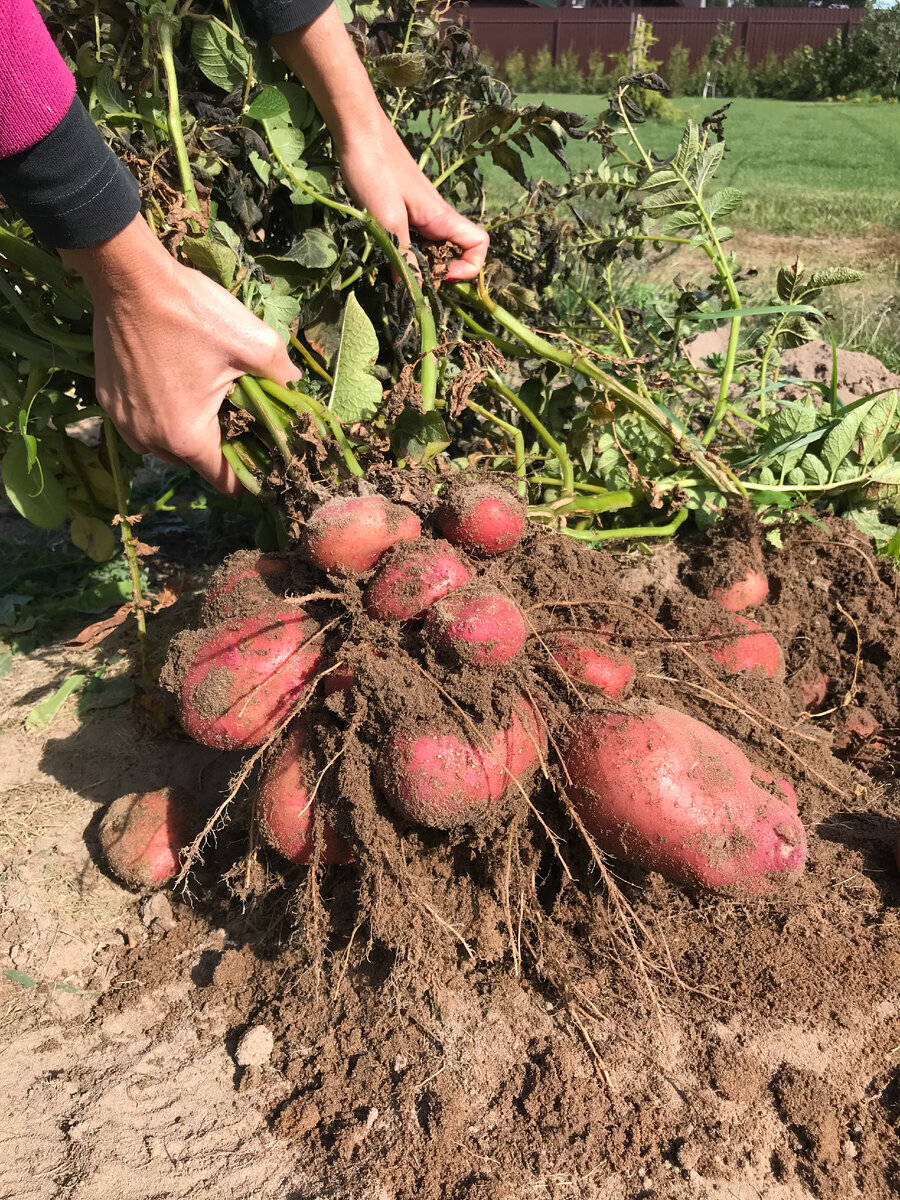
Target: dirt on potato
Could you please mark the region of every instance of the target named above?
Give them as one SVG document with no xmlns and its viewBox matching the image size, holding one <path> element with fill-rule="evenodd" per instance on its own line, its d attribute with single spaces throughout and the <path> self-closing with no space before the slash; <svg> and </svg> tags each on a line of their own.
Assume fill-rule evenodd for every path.
<svg viewBox="0 0 900 1200">
<path fill-rule="evenodd" d="M 193 875 L 190 894 L 120 905 L 112 919 L 97 898 L 122 896 L 97 865 L 98 808 L 121 790 L 168 783 L 192 787 L 211 810 L 225 792 L 221 757 L 169 735 L 149 740 L 135 715 L 98 713 L 40 748 L 15 731 L 22 769 L 3 793 L 0 812 L 23 811 L 36 790 L 67 796 L 69 820 L 23 837 L 10 817 L 1 930 L 12 968 L 36 980 L 33 988 L 7 976 L 0 998 L 8 1004 L 1 1078 L 9 1106 L 3 1137 L 16 1152 L 0 1156 L 0 1194 L 82 1200 L 220 1195 L 285 1200 L 546 1200 L 881 1199 L 900 1190 L 900 877 L 892 851 L 900 826 L 896 784 L 900 644 L 894 576 L 849 524 L 786 526 L 779 551 L 739 512 L 714 530 L 653 553 L 596 551 L 536 532 L 511 554 L 480 564 L 481 576 L 517 600 L 529 622 L 528 660 L 492 674 L 446 665 L 423 644 L 419 628 L 382 625 L 365 617 L 358 583 L 340 586 L 348 614 L 327 647 L 356 670 L 353 692 L 335 691 L 317 710 L 321 811 L 366 854 L 363 864 L 310 872 L 247 842 L 249 788 Z M 766 900 L 743 901 L 693 892 L 612 860 L 595 862 L 559 801 L 554 751 L 528 802 L 516 791 L 483 825 L 445 833 L 398 824 L 371 784 L 386 719 L 464 729 L 509 717 L 510 695 L 527 686 L 548 723 L 552 748 L 576 706 L 628 711 L 650 699 L 690 713 L 739 743 L 753 763 L 795 784 L 810 843 L 807 869 L 798 884 Z M 746 613 L 777 638 L 785 657 L 785 677 L 723 676 L 703 646 L 721 610 L 708 594 L 734 581 L 747 559 L 770 576 L 769 600 Z M 542 644 L 546 635 L 571 627 L 601 634 L 636 665 L 633 689 L 621 702 L 565 690 Z M 270 1030 L 275 1047 L 263 1060 L 238 1066 L 240 1039 L 258 1025 Z M 13 730 L 31 694 L 20 678 L 2 719 Z M 122 767 L 101 787 L 115 728 Z M 807 713 L 804 686 L 825 675 L 824 697 Z M 58 879 L 76 876 L 78 903 L 60 898 Z M 60 965 L 59 929 L 73 940 Z"/>
</svg>

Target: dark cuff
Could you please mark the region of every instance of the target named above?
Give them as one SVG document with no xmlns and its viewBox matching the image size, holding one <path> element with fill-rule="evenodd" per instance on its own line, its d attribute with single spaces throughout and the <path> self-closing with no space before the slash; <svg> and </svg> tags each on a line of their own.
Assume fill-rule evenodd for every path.
<svg viewBox="0 0 900 1200">
<path fill-rule="evenodd" d="M 243 19 L 249 34 L 259 41 L 268 41 L 273 37 L 302 27 L 309 24 L 332 4 L 334 0 L 236 0 L 236 5 Z"/>
<path fill-rule="evenodd" d="M 35 145 L 17 154 L 0 159 L 0 195 L 29 223 L 41 242 L 58 249 L 81 249 L 108 240 L 130 223 L 141 209 L 137 181 L 108 147 L 77 96 L 58 125 Z"/>
</svg>

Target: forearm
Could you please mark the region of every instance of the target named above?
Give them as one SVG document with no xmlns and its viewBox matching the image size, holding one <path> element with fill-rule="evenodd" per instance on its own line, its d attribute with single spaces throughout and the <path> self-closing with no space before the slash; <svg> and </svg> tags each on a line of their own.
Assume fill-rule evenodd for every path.
<svg viewBox="0 0 900 1200">
<path fill-rule="evenodd" d="M 273 48 L 307 88 L 340 151 L 352 137 L 359 139 L 378 134 L 388 122 L 373 89 L 367 73 L 336 8 L 333 4 L 307 25 L 272 38 Z"/>
</svg>

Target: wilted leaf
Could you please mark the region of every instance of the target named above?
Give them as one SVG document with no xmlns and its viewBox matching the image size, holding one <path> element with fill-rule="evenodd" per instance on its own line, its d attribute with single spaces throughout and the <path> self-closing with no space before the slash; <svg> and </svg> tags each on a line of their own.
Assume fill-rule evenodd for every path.
<svg viewBox="0 0 900 1200">
<path fill-rule="evenodd" d="M 44 729 L 59 713 L 69 696 L 83 688 L 88 676 L 77 674 L 70 677 L 51 695 L 34 707 L 25 718 L 25 729 L 29 731 Z"/>
<path fill-rule="evenodd" d="M 864 466 L 873 461 L 881 450 L 888 434 L 895 425 L 899 396 L 895 389 L 875 399 L 872 407 L 867 413 L 860 425 L 859 434 L 861 445 L 861 461 Z"/>
<path fill-rule="evenodd" d="M 835 266 L 820 269 L 813 273 L 806 286 L 811 289 L 816 289 L 848 283 L 856 282 L 863 278 L 863 273 L 851 268 Z"/>
<path fill-rule="evenodd" d="M 409 87 L 414 86 L 424 77 L 427 67 L 427 60 L 423 52 L 403 52 L 383 54 L 376 60 L 379 71 L 390 84 L 395 87 Z"/>
<path fill-rule="evenodd" d="M 493 163 L 505 171 L 518 183 L 524 188 L 529 186 L 520 154 L 506 143 L 494 147 L 490 152 Z"/>
<path fill-rule="evenodd" d="M 352 292 L 345 308 L 341 331 L 341 339 L 334 370 L 334 381 L 328 407 L 343 421 L 348 424 L 371 419 L 380 409 L 382 397 L 382 384 L 370 372 L 378 356 L 379 344 L 375 328 Z"/>
</svg>

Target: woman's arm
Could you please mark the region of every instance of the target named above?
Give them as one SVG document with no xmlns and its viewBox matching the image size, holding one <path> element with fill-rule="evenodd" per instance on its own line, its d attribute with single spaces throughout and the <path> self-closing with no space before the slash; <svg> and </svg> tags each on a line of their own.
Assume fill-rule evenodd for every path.
<svg viewBox="0 0 900 1200">
<path fill-rule="evenodd" d="M 438 193 L 410 155 L 379 104 L 368 77 L 335 6 L 331 4 L 305 26 L 273 36 L 272 43 L 278 54 L 305 84 L 332 135 L 345 181 L 354 198 L 385 228 L 397 236 L 402 248 L 408 246 L 411 226 L 427 239 L 441 242 L 448 240 L 460 248 L 461 257 L 449 266 L 448 281 L 474 278 L 484 263 L 489 241 L 487 232 L 455 211 Z M 267 0 L 256 0 L 257 8 Z"/>
<path fill-rule="evenodd" d="M 40 239 L 57 249 L 85 280 L 93 298 L 97 397 L 126 441 L 139 452 L 152 451 L 170 461 L 187 463 L 224 492 L 239 492 L 238 481 L 222 457 L 217 412 L 234 379 L 245 372 L 266 376 L 283 383 L 300 378 L 278 336 L 224 289 L 195 270 L 178 264 L 158 241 L 140 215 L 137 183 L 106 145 L 75 93 L 75 84 L 31 0 L 0 0 L 0 194 L 26 219 Z"/>
</svg>

